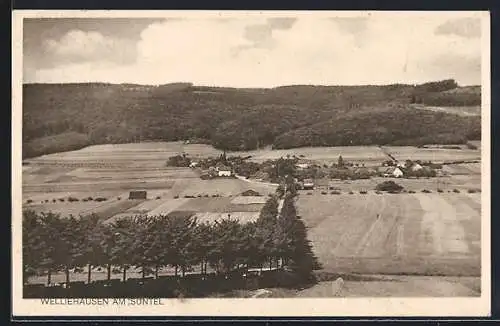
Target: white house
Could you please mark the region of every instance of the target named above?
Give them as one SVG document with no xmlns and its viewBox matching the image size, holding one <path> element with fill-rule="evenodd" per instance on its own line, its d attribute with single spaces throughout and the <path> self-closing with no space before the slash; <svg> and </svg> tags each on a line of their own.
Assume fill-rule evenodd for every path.
<svg viewBox="0 0 500 326">
<path fill-rule="evenodd" d="M 309 166 L 309 164 L 305 163 L 300 163 L 296 165 L 297 168 L 302 169 L 307 169 Z"/>
<path fill-rule="evenodd" d="M 399 168 L 406 168 L 406 162 L 397 162 L 396 166 Z"/>
<path fill-rule="evenodd" d="M 222 164 L 220 164 L 216 166 L 217 175 L 220 177 L 228 177 L 232 175 L 232 171 L 231 168 Z"/>
<path fill-rule="evenodd" d="M 388 169 L 387 169 L 384 174 L 384 177 L 394 177 L 399 178 L 403 176 L 404 174 L 402 170 L 398 167 L 392 167 Z"/>
<path fill-rule="evenodd" d="M 411 170 L 414 172 L 422 170 L 423 168 L 420 164 L 416 163 L 412 165 Z"/>
<path fill-rule="evenodd" d="M 314 189 L 314 181 L 311 179 L 305 179 L 303 183 L 303 188 L 306 189 L 310 189 L 310 190 Z"/>
<path fill-rule="evenodd" d="M 189 167 L 192 168 L 194 168 L 198 166 L 200 164 L 197 162 L 191 162 Z"/>
</svg>

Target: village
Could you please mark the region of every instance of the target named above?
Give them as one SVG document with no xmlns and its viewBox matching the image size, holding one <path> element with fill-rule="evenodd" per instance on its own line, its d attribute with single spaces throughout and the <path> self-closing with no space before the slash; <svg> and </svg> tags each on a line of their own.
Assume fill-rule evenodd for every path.
<svg viewBox="0 0 500 326">
<path fill-rule="evenodd" d="M 227 156 L 225 152 L 216 157 L 202 158 L 197 160 L 191 158 L 186 154 L 181 154 L 170 158 L 166 166 L 175 167 L 188 167 L 199 172 L 201 179 L 208 180 L 218 178 L 241 178 L 255 182 L 264 182 L 278 184 L 282 182 L 284 177 L 293 176 L 296 190 L 312 190 L 316 189 L 337 190 L 336 183 L 347 180 L 361 180 L 376 177 L 403 179 L 414 179 L 439 177 L 447 174 L 442 169 L 442 164 L 434 163 L 430 161 L 412 160 L 399 161 L 391 158 L 377 165 L 367 166 L 361 162 L 349 162 L 343 159 L 341 154 L 336 161 L 328 163 L 307 159 L 301 154 L 301 157 L 287 155 L 276 160 L 267 160 L 263 162 L 252 161 L 252 157 Z"/>
</svg>

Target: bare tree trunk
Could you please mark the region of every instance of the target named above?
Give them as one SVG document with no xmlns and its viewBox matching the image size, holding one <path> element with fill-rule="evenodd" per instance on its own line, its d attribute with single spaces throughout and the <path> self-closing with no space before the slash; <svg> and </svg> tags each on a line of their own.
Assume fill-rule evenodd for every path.
<svg viewBox="0 0 500 326">
<path fill-rule="evenodd" d="M 182 274 L 183 279 L 185 275 L 185 268 L 183 265 L 181 268 Z"/>
<path fill-rule="evenodd" d="M 176 264 L 175 269 L 175 275 L 177 278 L 178 272 L 178 267 Z"/>
<path fill-rule="evenodd" d="M 155 279 L 158 279 L 158 273 L 159 267 L 157 264 L 155 267 Z"/>
<path fill-rule="evenodd" d="M 122 266 L 123 270 L 123 276 L 122 274 L 123 278 L 123 282 L 126 282 L 126 266 L 124 265 Z"/>
<path fill-rule="evenodd" d="M 204 264 L 202 260 L 200 268 L 201 275 L 204 275 L 204 269 L 203 271 Z"/>
<path fill-rule="evenodd" d="M 205 262 L 204 265 L 204 273 L 207 274 L 207 266 L 208 262 Z"/>
<path fill-rule="evenodd" d="M 51 283 L 51 278 L 52 274 L 51 276 L 51 271 L 49 268 L 47 276 L 47 284 L 50 285 Z"/>
<path fill-rule="evenodd" d="M 92 266 L 89 262 L 88 267 L 88 272 L 87 283 L 90 284 L 91 282 L 91 276 Z"/>
<path fill-rule="evenodd" d="M 270 257 L 269 264 L 269 270 L 272 270 L 272 257 Z"/>
<path fill-rule="evenodd" d="M 142 277 L 143 282 L 145 278 L 145 268 L 143 265 L 141 271 Z"/>
<path fill-rule="evenodd" d="M 110 281 L 111 279 L 111 264 L 108 264 L 107 267 L 107 281 Z"/>
</svg>

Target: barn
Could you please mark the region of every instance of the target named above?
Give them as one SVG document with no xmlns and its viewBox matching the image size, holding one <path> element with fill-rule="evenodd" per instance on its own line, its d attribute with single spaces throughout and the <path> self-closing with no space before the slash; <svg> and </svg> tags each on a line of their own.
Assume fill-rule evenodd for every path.
<svg viewBox="0 0 500 326">
<path fill-rule="evenodd" d="M 147 192 L 145 191 L 130 191 L 129 194 L 129 199 L 147 199 Z"/>
<path fill-rule="evenodd" d="M 311 179 L 305 179 L 303 182 L 303 189 L 306 190 L 310 190 L 314 189 L 314 181 Z"/>
</svg>

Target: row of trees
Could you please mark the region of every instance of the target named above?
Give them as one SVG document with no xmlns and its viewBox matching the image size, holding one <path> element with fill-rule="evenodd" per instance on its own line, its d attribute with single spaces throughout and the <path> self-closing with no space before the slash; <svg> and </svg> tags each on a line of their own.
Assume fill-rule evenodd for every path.
<svg viewBox="0 0 500 326">
<path fill-rule="evenodd" d="M 143 277 L 153 273 L 157 278 L 159 268 L 170 266 L 183 275 L 189 271 L 198 271 L 204 275 L 209 267 L 219 273 L 230 273 L 235 270 L 266 266 L 279 268 L 288 267 L 303 280 L 309 280 L 314 269 L 319 267 L 308 240 L 304 224 L 296 214 L 293 195 L 287 194 L 283 200 L 282 210 L 278 213 L 278 197 L 272 197 L 267 201 L 256 221 L 243 224 L 229 217 L 219 221 L 199 223 L 192 213 L 175 212 L 168 215 L 155 217 L 139 216 L 122 218 L 110 224 L 103 224 L 96 215 L 79 218 L 70 217 L 66 218 L 50 213 L 38 214 L 32 211 L 24 211 L 23 216 L 23 250 L 24 280 L 33 275 L 47 274 L 47 283 L 51 284 L 51 275 L 55 272 L 64 271 L 66 275 L 66 282 L 70 282 L 70 270 L 75 269 L 82 269 L 86 267 L 88 271 L 88 282 L 91 282 L 93 267 L 101 266 L 107 269 L 107 277 L 110 281 L 112 269 L 120 269 L 123 274 L 121 279 L 126 280 L 126 272 L 133 266 L 141 269 Z"/>
</svg>

